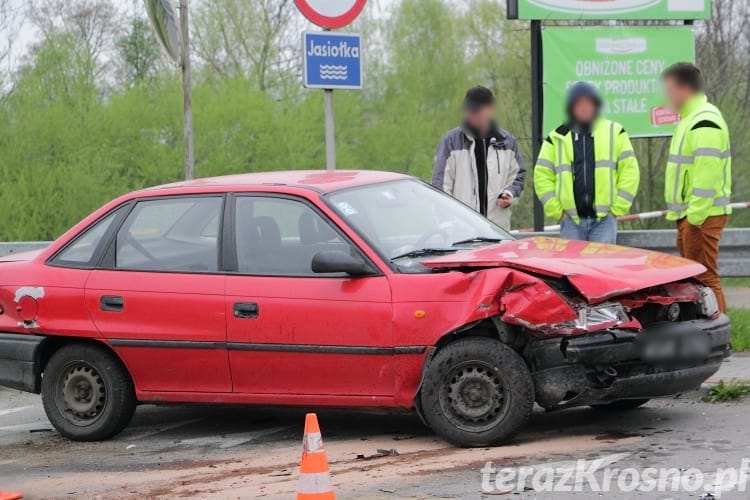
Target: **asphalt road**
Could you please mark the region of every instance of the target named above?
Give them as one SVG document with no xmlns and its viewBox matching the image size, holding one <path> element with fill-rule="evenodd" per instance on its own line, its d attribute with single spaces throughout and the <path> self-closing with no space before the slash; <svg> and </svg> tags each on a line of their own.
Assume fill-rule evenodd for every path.
<svg viewBox="0 0 750 500">
<path fill-rule="evenodd" d="M 641 409 L 621 414 L 607 414 L 585 408 L 553 413 L 536 412 L 527 430 L 508 446 L 469 450 L 452 448 L 427 431 L 413 415 L 390 416 L 339 411 L 321 412 L 319 417 L 338 498 L 495 498 L 495 494 L 517 498 L 700 498 L 701 491 L 687 493 L 595 492 L 587 482 L 579 493 L 534 491 L 528 482 L 519 491 L 497 490 L 492 475 L 491 489 L 483 494 L 481 470 L 489 460 L 499 467 L 567 466 L 579 459 L 598 460 L 617 468 L 668 467 L 686 471 L 694 467 L 709 475 L 718 468 L 739 467 L 743 458 L 750 458 L 750 434 L 747 430 L 750 400 L 727 404 L 702 403 L 697 392 L 674 399 L 655 401 Z M 222 407 L 140 407 L 130 427 L 115 439 L 101 443 L 71 443 L 54 432 L 44 415 L 38 396 L 0 389 L 0 490 L 24 491 L 26 498 L 143 498 L 166 497 L 191 498 L 294 498 L 304 411 Z M 398 456 L 376 456 L 378 449 L 396 449 Z M 749 493 L 725 493 L 722 498 L 748 498 Z"/>
</svg>

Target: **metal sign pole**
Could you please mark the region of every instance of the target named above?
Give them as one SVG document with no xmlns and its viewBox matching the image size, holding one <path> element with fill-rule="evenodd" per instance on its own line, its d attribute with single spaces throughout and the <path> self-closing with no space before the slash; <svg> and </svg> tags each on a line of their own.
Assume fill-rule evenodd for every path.
<svg viewBox="0 0 750 500">
<path fill-rule="evenodd" d="M 333 102 L 333 89 L 324 89 L 324 101 L 325 123 L 326 157 L 326 167 L 327 171 L 332 171 L 336 169 L 336 157 L 335 134 L 335 126 Z"/>
<path fill-rule="evenodd" d="M 336 167 L 335 125 L 333 101 L 333 89 L 324 89 L 324 103 L 325 125 L 326 157 L 326 171 L 334 171 Z M 325 32 L 330 32 L 330 29 L 324 29 Z"/>
<path fill-rule="evenodd" d="M 180 5 L 180 23 L 182 43 L 181 52 L 181 61 L 183 85 L 184 107 L 184 139 L 185 155 L 184 157 L 185 179 L 190 180 L 194 178 L 194 161 L 193 138 L 192 103 L 191 78 L 190 55 L 189 29 L 188 6 L 188 0 L 181 0 Z"/>
<path fill-rule="evenodd" d="M 543 114 L 542 49 L 542 24 L 540 20 L 532 20 L 530 33 L 531 53 L 531 93 L 532 115 L 532 128 L 531 132 L 532 140 L 532 160 L 536 163 L 541 147 L 543 139 Z M 544 230 L 544 211 L 542 203 L 537 196 L 534 196 L 534 230 L 540 232 Z"/>
</svg>

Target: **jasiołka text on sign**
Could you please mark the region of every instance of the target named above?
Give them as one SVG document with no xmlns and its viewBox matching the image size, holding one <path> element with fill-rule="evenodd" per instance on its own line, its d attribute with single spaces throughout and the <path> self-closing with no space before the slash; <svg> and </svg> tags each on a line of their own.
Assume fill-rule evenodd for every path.
<svg viewBox="0 0 750 500">
<path fill-rule="evenodd" d="M 350 34 L 323 32 L 303 32 L 304 86 L 308 88 L 341 89 L 362 89 L 361 38 L 359 34 Z"/>
</svg>

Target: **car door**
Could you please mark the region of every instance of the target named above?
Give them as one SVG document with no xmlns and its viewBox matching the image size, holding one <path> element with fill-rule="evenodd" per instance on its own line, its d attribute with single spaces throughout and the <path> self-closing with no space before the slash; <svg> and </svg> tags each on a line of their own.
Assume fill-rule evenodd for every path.
<svg viewBox="0 0 750 500">
<path fill-rule="evenodd" d="M 109 244 L 100 267 L 92 272 L 86 285 L 86 307 L 97 327 L 127 364 L 140 391 L 231 392 L 231 382 L 226 345 L 226 324 L 224 310 L 224 275 L 219 273 L 219 237 L 225 197 L 219 195 L 168 197 L 140 200 L 135 203 Z"/>
<path fill-rule="evenodd" d="M 361 253 L 317 208 L 307 201 L 291 197 L 259 195 L 237 195 L 232 226 L 235 245 L 236 274 L 227 276 L 227 297 L 226 308 L 229 352 L 234 392 L 246 393 L 369 396 L 391 396 L 394 388 L 391 293 L 387 278 L 382 275 L 359 277 L 314 274 L 311 269 L 311 260 L 321 249 Z"/>
</svg>

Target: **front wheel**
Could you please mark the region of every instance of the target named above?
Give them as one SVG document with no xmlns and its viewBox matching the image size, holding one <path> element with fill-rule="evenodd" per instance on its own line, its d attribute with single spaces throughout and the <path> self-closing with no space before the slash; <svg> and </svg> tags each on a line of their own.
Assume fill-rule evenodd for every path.
<svg viewBox="0 0 750 500">
<path fill-rule="evenodd" d="M 118 433 L 128 425 L 135 410 L 136 402 L 132 380 L 127 371 L 118 358 L 110 351 L 102 347 L 86 344 L 71 344 L 61 348 L 53 354 L 44 370 L 41 390 L 44 409 L 51 423 L 64 436 L 75 441 L 95 441 L 107 439 Z"/>
<path fill-rule="evenodd" d="M 496 340 L 487 338 L 466 338 L 450 344 L 438 352 L 428 365 L 420 393 L 420 401 L 425 419 L 431 428 L 450 443 L 463 447 L 497 445 L 510 438 L 524 426 L 532 412 L 534 400 L 534 388 L 530 372 L 521 357 L 512 349 Z"/>
</svg>

